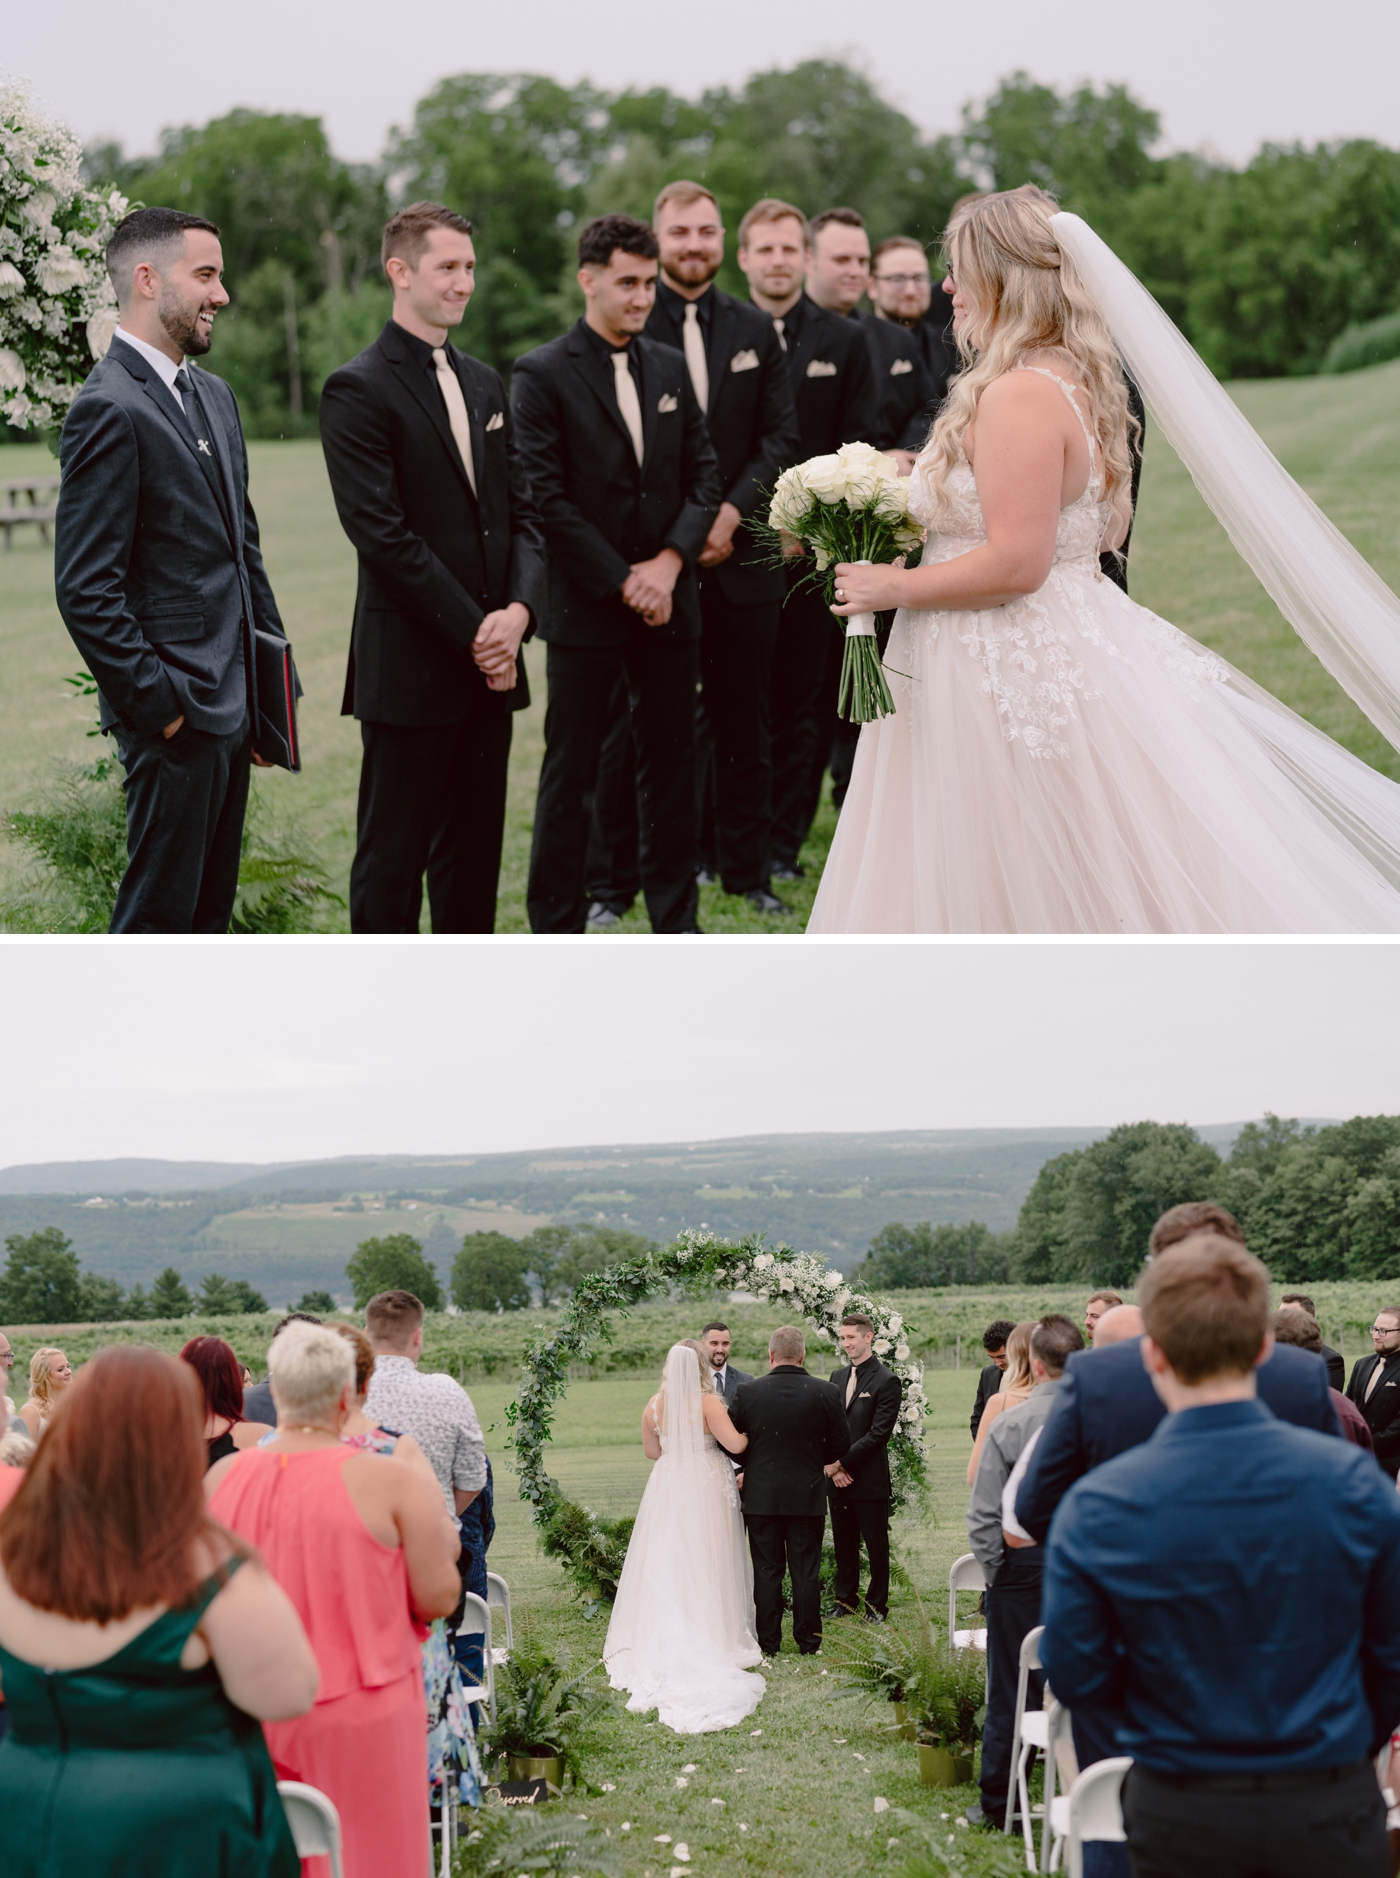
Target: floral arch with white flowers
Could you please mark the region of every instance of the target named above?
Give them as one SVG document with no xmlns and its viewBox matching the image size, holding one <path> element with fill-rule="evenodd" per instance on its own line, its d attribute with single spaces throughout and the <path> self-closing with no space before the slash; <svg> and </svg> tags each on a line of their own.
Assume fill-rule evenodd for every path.
<svg viewBox="0 0 1400 1878">
<path fill-rule="evenodd" d="M 705 1233 L 685 1232 L 671 1243 L 582 1279 L 552 1331 L 537 1335 L 526 1350 L 524 1379 L 507 1412 L 522 1498 L 528 1501 L 545 1553 L 559 1557 L 579 1591 L 596 1602 L 613 1599 L 634 1520 L 605 1520 L 568 1498 L 546 1469 L 545 1454 L 556 1406 L 567 1389 L 570 1364 L 587 1362 L 597 1341 L 611 1341 L 610 1312 L 623 1314 L 649 1297 L 679 1288 L 696 1296 L 721 1285 L 776 1304 L 788 1301 L 835 1353 L 840 1318 L 850 1309 L 864 1311 L 876 1325 L 875 1352 L 902 1383 L 903 1401 L 890 1448 L 893 1510 L 922 1497 L 926 1483 L 924 1427 L 928 1406 L 922 1383 L 922 1365 L 912 1357 L 901 1313 L 850 1286 L 816 1257 L 781 1246 L 769 1250 L 757 1236 L 732 1243 Z"/>
</svg>

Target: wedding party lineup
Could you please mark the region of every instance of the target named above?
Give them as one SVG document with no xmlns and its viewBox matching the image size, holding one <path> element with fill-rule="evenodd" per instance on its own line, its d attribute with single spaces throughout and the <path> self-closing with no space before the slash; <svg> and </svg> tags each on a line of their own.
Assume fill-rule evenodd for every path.
<svg viewBox="0 0 1400 1878">
<path fill-rule="evenodd" d="M 893 36 L 820 0 L 799 19 L 722 0 L 704 20 L 615 8 L 603 31 L 556 1 L 388 32 L 361 0 L 254 0 L 215 29 L 82 1 L 14 21 L 0 56 L 0 1264 L 0 1878 L 1362 1878 L 1400 1873 L 1400 138 L 1383 0 L 1340 0 L 1324 36 L 1300 6 L 1113 12 L 1100 0 L 902 21 Z"/>
</svg>

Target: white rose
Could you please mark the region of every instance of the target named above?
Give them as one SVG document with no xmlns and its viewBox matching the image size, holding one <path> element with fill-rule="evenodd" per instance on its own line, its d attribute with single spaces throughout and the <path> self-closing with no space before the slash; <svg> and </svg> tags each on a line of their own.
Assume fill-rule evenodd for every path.
<svg viewBox="0 0 1400 1878">
<path fill-rule="evenodd" d="M 801 467 L 802 480 L 809 494 L 826 504 L 833 505 L 846 499 L 847 469 L 836 454 L 812 458 Z"/>
<path fill-rule="evenodd" d="M 888 1320 L 888 1329 L 891 1334 L 898 1334 L 903 1328 L 903 1322 L 902 1315 L 898 1314 L 892 1314 Z"/>
<path fill-rule="evenodd" d="M 791 1293 L 794 1289 L 793 1281 L 790 1277 L 784 1276 L 780 1281 L 780 1290 L 784 1293 Z"/>
<path fill-rule="evenodd" d="M 95 361 L 106 357 L 120 318 L 119 310 L 115 307 L 104 307 L 95 312 L 87 322 L 86 331 L 90 351 Z"/>
<path fill-rule="evenodd" d="M 889 1340 L 885 1338 L 877 1338 L 874 1343 L 874 1349 L 876 1353 L 882 1356 L 888 1352 L 891 1346 Z"/>
<path fill-rule="evenodd" d="M 902 1363 L 907 1361 L 910 1354 L 909 1345 L 902 1343 L 896 1346 L 895 1353 L 896 1360 Z"/>
<path fill-rule="evenodd" d="M 763 1271 L 774 1263 L 773 1254 L 761 1253 L 754 1260 L 754 1271 Z"/>
<path fill-rule="evenodd" d="M 848 469 L 845 486 L 845 499 L 852 509 L 861 510 L 879 507 L 877 497 L 881 487 L 881 481 L 873 472 L 863 467 Z"/>
<path fill-rule="evenodd" d="M 23 293 L 26 284 L 23 275 L 12 262 L 0 262 L 0 300 L 11 299 Z"/>
<path fill-rule="evenodd" d="M 816 1335 L 821 1338 L 830 1340 L 832 1332 L 824 1326 L 817 1326 Z"/>
<path fill-rule="evenodd" d="M 57 200 L 49 190 L 39 190 L 25 201 L 21 209 L 24 219 L 36 227 L 43 228 L 49 226 L 52 222 Z"/>
<path fill-rule="evenodd" d="M 834 1291 L 839 1288 L 842 1282 L 842 1275 L 839 1271 L 829 1270 L 823 1274 L 822 1282 L 827 1290 Z"/>
<path fill-rule="evenodd" d="M 36 271 L 40 287 L 46 294 L 59 295 L 87 282 L 87 266 L 67 247 L 61 244 L 48 251 L 39 259 Z"/>
<path fill-rule="evenodd" d="M 917 1362 L 910 1365 L 909 1374 L 912 1380 L 916 1382 L 922 1377 L 923 1371 L 923 1366 Z"/>
<path fill-rule="evenodd" d="M 17 392 L 24 390 L 27 376 L 24 365 L 18 354 L 8 348 L 0 348 L 0 391 Z"/>
</svg>

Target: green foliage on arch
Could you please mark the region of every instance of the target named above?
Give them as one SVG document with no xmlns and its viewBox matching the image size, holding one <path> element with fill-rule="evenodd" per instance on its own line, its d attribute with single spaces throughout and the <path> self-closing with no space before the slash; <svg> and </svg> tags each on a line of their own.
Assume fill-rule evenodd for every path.
<svg viewBox="0 0 1400 1878">
<path fill-rule="evenodd" d="M 786 1305 L 813 1326 L 817 1339 L 836 1350 L 840 1316 L 850 1308 L 865 1311 L 876 1325 L 875 1353 L 901 1380 L 904 1394 L 899 1421 L 889 1449 L 894 1509 L 922 1497 L 927 1482 L 923 1424 L 928 1410 L 920 1363 L 912 1357 L 900 1312 L 854 1289 L 816 1257 L 781 1246 L 768 1251 L 759 1236 L 732 1242 L 688 1231 L 664 1247 L 654 1247 L 580 1280 L 553 1330 L 536 1336 L 526 1350 L 524 1381 L 507 1410 L 522 1498 L 529 1502 L 544 1552 L 560 1559 L 577 1592 L 591 1600 L 610 1602 L 615 1596 L 634 1520 L 605 1520 L 568 1498 L 547 1471 L 546 1454 L 556 1406 L 566 1391 L 570 1364 L 588 1362 L 596 1344 L 613 1339 L 609 1313 L 625 1314 L 646 1299 L 678 1288 L 697 1297 L 720 1286 Z"/>
</svg>

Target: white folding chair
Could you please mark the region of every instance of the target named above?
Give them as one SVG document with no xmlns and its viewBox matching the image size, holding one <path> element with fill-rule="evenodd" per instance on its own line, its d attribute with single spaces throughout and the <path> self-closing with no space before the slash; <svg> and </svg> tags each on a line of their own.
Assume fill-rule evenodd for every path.
<svg viewBox="0 0 1400 1878">
<path fill-rule="evenodd" d="M 1052 1800 L 1050 1809 L 1055 1840 L 1048 1870 L 1057 1870 L 1066 1845 L 1068 1878 L 1083 1878 L 1083 1844 L 1093 1841 L 1125 1843 L 1121 1809 L 1121 1788 L 1124 1777 L 1132 1765 L 1131 1757 L 1117 1757 L 1091 1764 L 1075 1780 L 1067 1797 Z"/>
<path fill-rule="evenodd" d="M 470 1634 L 478 1631 L 482 1633 L 482 1681 L 476 1685 L 463 1681 L 463 1694 L 468 1702 L 484 1706 L 490 1720 L 495 1720 L 495 1668 L 492 1646 L 492 1621 L 490 1605 L 477 1594 L 464 1593 L 462 1617 L 457 1630 Z"/>
<path fill-rule="evenodd" d="M 310 1785 L 293 1781 L 279 1781 L 277 1785 L 299 1859 L 326 1855 L 330 1862 L 331 1878 L 343 1878 L 342 1837 L 338 1811 L 327 1795 Z"/>
<path fill-rule="evenodd" d="M 504 1650 L 508 1653 L 513 1646 L 510 1591 L 507 1581 L 499 1574 L 487 1572 L 487 1601 L 493 1612 L 501 1612 L 504 1629 Z"/>
<path fill-rule="evenodd" d="M 1032 1823 L 1033 1816 L 1040 1816 L 1048 1823 L 1048 1810 L 1054 1787 L 1051 1733 L 1052 1710 L 1026 1708 L 1030 1673 L 1041 1670 L 1039 1647 L 1043 1625 L 1028 1632 L 1021 1645 L 1011 1753 L 1012 1778 L 1004 1824 L 1005 1834 L 1011 1834 L 1019 1815 L 1028 1871 L 1038 1871 Z M 1045 1802 L 1033 1809 L 1029 1799 L 1029 1771 L 1037 1751 L 1045 1762 Z M 1041 1856 L 1044 1860 L 1047 1847 L 1043 1842 Z"/>
<path fill-rule="evenodd" d="M 987 1645 L 987 1635 L 985 1627 L 959 1631 L 956 1627 L 957 1615 L 957 1596 L 960 1591 L 974 1591 L 980 1593 L 985 1590 L 985 1577 L 975 1555 L 969 1552 L 954 1561 L 949 1574 L 949 1602 L 948 1637 L 950 1653 L 955 1648 L 977 1648 L 985 1652 Z"/>
</svg>

